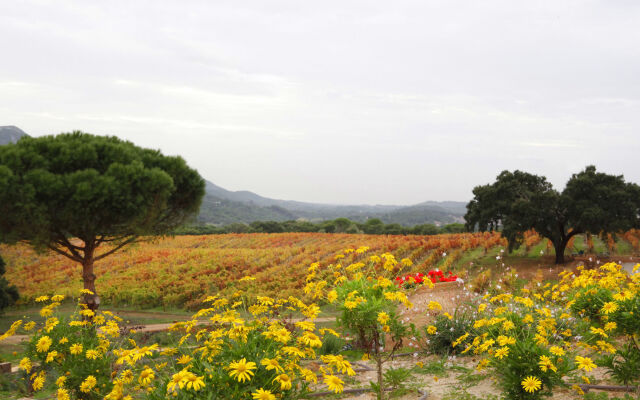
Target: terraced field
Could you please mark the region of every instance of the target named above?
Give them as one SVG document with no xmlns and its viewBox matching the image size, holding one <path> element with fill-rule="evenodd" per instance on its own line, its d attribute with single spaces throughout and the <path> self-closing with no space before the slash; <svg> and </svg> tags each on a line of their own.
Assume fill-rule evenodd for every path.
<svg viewBox="0 0 640 400">
<path fill-rule="evenodd" d="M 505 257 L 506 242 L 495 233 L 475 233 L 422 236 L 393 236 L 309 233 L 211 235 L 199 236 L 180 236 L 141 243 L 104 259 L 96 263 L 97 287 L 104 304 L 142 308 L 162 307 L 175 308 L 188 308 L 197 306 L 205 296 L 216 292 L 233 293 L 242 283 L 239 278 L 249 275 L 257 278 L 248 289 L 249 294 L 275 295 L 282 296 L 301 294 L 307 267 L 313 262 L 328 263 L 334 262 L 349 263 L 351 255 L 346 253 L 344 259 L 335 258 L 344 249 L 367 246 L 377 253 L 390 252 L 398 259 L 408 258 L 413 261 L 413 272 L 422 272 L 435 268 L 457 272 L 483 265 L 495 265 L 499 255 L 511 262 L 518 262 L 518 258 L 546 262 L 553 254 L 553 247 L 533 232 L 528 232 L 524 243 L 513 255 Z M 53 254 L 38 255 L 25 245 L 11 246 L 1 245 L 0 252 L 7 263 L 7 279 L 19 288 L 23 302 L 32 302 L 38 295 L 58 293 L 73 296 L 81 287 L 80 266 L 61 256 Z M 638 250 L 638 232 L 632 232 L 616 243 L 616 251 L 628 254 Z M 578 236 L 568 249 L 567 254 L 588 250 L 585 238 Z M 591 249 L 596 252 L 607 252 L 607 243 L 592 237 Z"/>
</svg>

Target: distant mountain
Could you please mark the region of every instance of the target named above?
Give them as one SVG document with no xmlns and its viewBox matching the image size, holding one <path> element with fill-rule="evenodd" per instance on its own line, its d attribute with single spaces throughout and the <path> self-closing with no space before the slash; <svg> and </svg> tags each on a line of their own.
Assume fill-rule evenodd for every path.
<svg viewBox="0 0 640 400">
<path fill-rule="evenodd" d="M 220 187 L 206 180 L 206 193 L 215 197 L 245 203 L 252 204 L 263 207 L 272 206 L 276 206 L 299 212 L 311 218 L 321 216 L 326 212 L 345 214 L 343 216 L 365 212 L 387 212 L 403 207 L 401 206 L 363 205 L 336 205 L 317 203 L 310 203 L 297 201 L 273 199 L 264 197 L 249 191 L 230 191 Z"/>
<path fill-rule="evenodd" d="M 425 205 L 422 203 L 417 205 L 404 207 L 382 215 L 377 217 L 386 223 L 397 223 L 406 226 L 410 226 L 429 223 L 439 225 L 457 222 L 463 222 L 463 216 L 466 211 L 462 212 L 458 211 L 462 206 L 466 207 L 466 203 L 462 203 L 453 209 L 449 209 L 436 205 Z"/>
<path fill-rule="evenodd" d="M 303 219 L 313 221 L 328 220 L 343 217 L 362 222 L 372 218 L 378 218 L 387 223 L 396 223 L 407 226 L 428 223 L 433 223 L 438 225 L 463 221 L 462 217 L 466 211 L 466 202 L 436 202 L 430 201 L 411 206 L 377 205 L 339 205 L 312 203 L 267 198 L 249 191 L 230 191 L 206 181 L 206 193 L 198 219 L 199 223 L 226 224 L 240 222 L 246 223 L 270 220 L 279 221 Z"/>
<path fill-rule="evenodd" d="M 410 206 L 382 205 L 340 205 L 313 203 L 268 198 L 249 191 L 229 191 L 206 180 L 206 193 L 197 219 L 199 223 L 222 225 L 234 223 L 250 223 L 256 221 L 269 221 L 304 220 L 315 221 L 330 220 L 343 217 L 362 222 L 372 218 L 378 218 L 387 224 L 396 223 L 407 226 L 428 223 L 439 225 L 456 222 L 462 222 L 466 209 L 466 202 L 438 202 L 428 201 Z M 0 126 L 0 145 L 14 143 L 24 136 L 28 136 L 25 132 L 14 126 Z"/>
<path fill-rule="evenodd" d="M 18 128 L 14 126 L 0 126 L 0 145 L 4 145 L 17 142 L 22 136 L 29 136 L 25 132 Z"/>
<path fill-rule="evenodd" d="M 451 213 L 463 215 L 466 214 L 467 210 L 466 208 L 467 204 L 466 202 L 446 201 L 439 202 L 433 201 L 428 201 L 417 204 L 416 206 L 437 207 L 442 209 Z"/>
<path fill-rule="evenodd" d="M 233 223 L 250 223 L 256 221 L 277 221 L 296 220 L 298 216 L 285 209 L 275 206 L 260 206 L 253 204 L 230 200 L 212 195 L 207 192 L 204 198 L 197 218 L 199 223 L 209 223 L 219 225 L 227 225 Z"/>
</svg>

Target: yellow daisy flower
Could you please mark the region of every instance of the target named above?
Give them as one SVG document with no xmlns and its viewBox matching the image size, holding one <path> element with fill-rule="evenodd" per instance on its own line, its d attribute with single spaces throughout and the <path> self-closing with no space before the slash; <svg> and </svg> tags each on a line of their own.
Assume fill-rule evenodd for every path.
<svg viewBox="0 0 640 400">
<path fill-rule="evenodd" d="M 246 380 L 251 380 L 251 378 L 254 374 L 253 370 L 257 368 L 256 363 L 254 362 L 247 362 L 245 358 L 238 361 L 230 363 L 228 368 L 230 371 L 229 376 L 238 380 L 238 382 L 243 382 Z"/>
<path fill-rule="evenodd" d="M 332 375 L 328 375 L 324 377 L 324 383 L 328 386 L 329 390 L 333 391 L 336 393 L 342 393 L 344 388 L 344 383 L 341 379 L 336 376 Z"/>
<path fill-rule="evenodd" d="M 540 389 L 542 385 L 542 383 L 537 377 L 531 376 L 527 376 L 521 383 L 522 386 L 525 391 L 529 393 L 532 393 Z"/>
</svg>

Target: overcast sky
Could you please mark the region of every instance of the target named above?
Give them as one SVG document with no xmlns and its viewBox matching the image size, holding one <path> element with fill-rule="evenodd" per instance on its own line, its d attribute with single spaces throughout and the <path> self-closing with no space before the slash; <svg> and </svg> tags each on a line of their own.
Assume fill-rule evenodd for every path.
<svg viewBox="0 0 640 400">
<path fill-rule="evenodd" d="M 546 176 L 560 190 L 572 174 L 591 164 L 640 184 L 640 0 L 569 1 L 453 1 L 347 1 L 343 0 L 301 1 L 82 1 L 0 1 L 0 125 L 15 125 L 34 136 L 77 130 L 103 135 L 115 135 L 141 145 L 180 155 L 205 178 L 229 190 L 250 190 L 268 197 L 330 203 L 410 204 L 428 200 L 470 200 L 473 186 L 492 182 L 502 169 L 519 169 Z"/>
</svg>

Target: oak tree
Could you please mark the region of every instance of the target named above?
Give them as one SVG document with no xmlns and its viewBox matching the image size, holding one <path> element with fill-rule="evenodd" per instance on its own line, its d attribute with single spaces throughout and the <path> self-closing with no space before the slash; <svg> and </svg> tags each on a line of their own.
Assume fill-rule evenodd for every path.
<svg viewBox="0 0 640 400">
<path fill-rule="evenodd" d="M 573 236 L 583 233 L 597 234 L 616 233 L 640 226 L 640 186 L 625 181 L 623 177 L 597 172 L 595 166 L 587 166 L 585 170 L 573 175 L 562 192 L 556 191 L 546 178 L 517 170 L 513 172 L 503 171 L 492 184 L 478 186 L 473 189 L 474 197 L 468 205 L 465 217 L 467 230 L 493 231 L 498 229 L 509 242 L 509 251 L 519 246 L 523 239 L 523 233 L 529 229 L 535 229 L 540 235 L 549 239 L 555 248 L 556 264 L 564 263 L 564 252 L 568 242 Z"/>
</svg>

